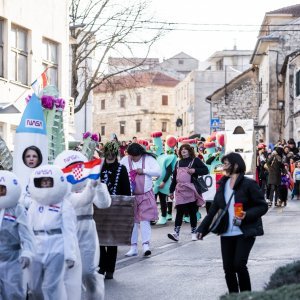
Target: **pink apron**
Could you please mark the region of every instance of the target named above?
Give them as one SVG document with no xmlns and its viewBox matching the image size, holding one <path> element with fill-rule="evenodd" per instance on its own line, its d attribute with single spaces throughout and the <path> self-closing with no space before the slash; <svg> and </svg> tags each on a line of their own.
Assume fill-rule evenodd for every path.
<svg viewBox="0 0 300 300">
<path fill-rule="evenodd" d="M 176 205 L 186 204 L 187 203 L 194 202 L 196 201 L 197 206 L 202 207 L 205 203 L 205 202 L 202 196 L 198 194 L 193 183 L 191 181 L 191 175 L 187 173 L 187 172 L 192 164 L 192 162 L 189 167 L 179 167 L 177 169 L 177 173 L 176 180 L 177 182 L 175 190 L 175 201 Z M 179 162 L 178 161 L 178 166 L 179 166 Z"/>
<path fill-rule="evenodd" d="M 152 189 L 144 193 L 145 175 L 141 175 L 135 174 L 134 176 L 130 176 L 131 180 L 134 180 L 133 184 L 134 188 L 133 194 L 135 195 L 134 209 L 134 213 L 135 223 L 139 223 L 141 221 L 153 221 L 158 219 L 158 212 L 154 194 Z M 133 168 L 132 159 L 128 158 L 130 173 L 134 173 L 135 170 Z M 142 170 L 145 166 L 145 156 L 142 156 Z"/>
</svg>

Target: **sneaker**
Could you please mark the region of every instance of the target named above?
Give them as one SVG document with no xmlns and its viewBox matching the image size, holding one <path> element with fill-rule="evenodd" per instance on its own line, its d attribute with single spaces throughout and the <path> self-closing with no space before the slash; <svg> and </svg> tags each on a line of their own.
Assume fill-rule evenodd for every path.
<svg viewBox="0 0 300 300">
<path fill-rule="evenodd" d="M 137 247 L 131 247 L 129 251 L 124 255 L 128 257 L 137 256 L 138 254 L 138 252 Z"/>
<path fill-rule="evenodd" d="M 184 217 L 183 219 L 184 223 L 190 223 L 190 217 Z"/>
<path fill-rule="evenodd" d="M 145 256 L 150 256 L 151 255 L 151 251 L 148 243 L 147 243 L 143 244 L 144 257 Z"/>
<path fill-rule="evenodd" d="M 196 233 L 192 233 L 192 241 L 197 241 L 197 234 Z"/>
<path fill-rule="evenodd" d="M 179 235 L 176 233 L 170 233 L 167 235 L 169 239 L 170 238 L 172 240 L 177 242 L 178 240 L 179 242 Z"/>
<path fill-rule="evenodd" d="M 197 219 L 197 223 L 201 218 L 202 217 L 200 212 L 198 210 L 196 214 Z"/>
<path fill-rule="evenodd" d="M 172 221 L 172 214 L 167 214 L 167 221 Z"/>
<path fill-rule="evenodd" d="M 167 218 L 166 217 L 162 217 L 162 215 L 156 224 L 157 225 L 165 225 L 167 222 Z"/>
</svg>

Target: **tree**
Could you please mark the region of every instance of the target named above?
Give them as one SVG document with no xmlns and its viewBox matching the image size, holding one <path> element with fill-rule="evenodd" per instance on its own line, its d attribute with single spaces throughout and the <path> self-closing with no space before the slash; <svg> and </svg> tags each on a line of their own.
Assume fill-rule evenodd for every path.
<svg viewBox="0 0 300 300">
<path fill-rule="evenodd" d="M 70 7 L 70 32 L 72 40 L 71 45 L 71 95 L 74 99 L 75 109 L 75 113 L 79 111 L 87 101 L 92 90 L 111 77 L 139 67 L 147 57 L 152 46 L 162 35 L 165 31 L 160 22 L 155 22 L 153 18 L 147 17 L 148 11 L 148 7 L 147 0 L 130 1 L 104 0 L 72 0 Z M 132 66 L 110 73 L 106 71 L 106 62 L 110 54 L 116 54 L 122 57 L 129 54 L 133 57 L 137 47 L 145 49 L 144 59 Z M 93 64 L 92 71 L 85 62 L 93 56 L 97 57 Z M 80 75 L 85 74 L 84 87 L 82 87 L 83 92 L 79 93 L 81 83 L 80 79 Z"/>
</svg>

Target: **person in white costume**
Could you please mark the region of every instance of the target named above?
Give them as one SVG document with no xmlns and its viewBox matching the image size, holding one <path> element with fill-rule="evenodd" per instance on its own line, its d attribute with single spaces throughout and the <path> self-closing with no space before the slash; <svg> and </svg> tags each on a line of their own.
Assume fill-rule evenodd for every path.
<svg viewBox="0 0 300 300">
<path fill-rule="evenodd" d="M 49 165 L 44 165 L 35 169 L 30 178 L 28 188 L 32 201 L 28 210 L 28 215 L 31 227 L 35 236 L 36 248 L 36 254 L 33 258 L 29 268 L 29 277 L 28 282 L 30 299 L 36 299 L 53 300 L 51 299 L 63 300 L 67 299 L 66 292 L 63 280 L 64 276 L 65 268 L 72 268 L 76 263 L 76 231 L 75 212 L 70 202 L 65 198 L 68 188 L 67 182 L 63 173 L 57 166 Z"/>
<path fill-rule="evenodd" d="M 29 227 L 28 222 L 27 215 L 23 206 L 17 203 L 21 193 L 21 188 L 18 178 L 11 172 L 2 170 L 0 173 L 0 299 L 4 300 L 17 299 L 26 299 L 26 291 L 23 285 L 23 271 L 21 270 L 28 267 L 34 254 L 34 237 Z"/>
<path fill-rule="evenodd" d="M 104 299 L 104 276 L 98 273 L 99 254 L 99 242 L 95 223 L 93 219 L 93 203 L 99 208 L 108 208 L 111 204 L 111 198 L 107 189 L 107 186 L 99 181 L 90 181 L 86 180 L 75 184 L 72 184 L 71 193 L 68 194 L 67 198 L 72 204 L 75 209 L 77 217 L 77 236 L 81 255 L 82 265 L 82 280 L 84 288 L 83 295 L 85 299 L 91 300 L 95 299 L 99 300 Z M 55 159 L 54 164 L 62 168 L 64 168 L 70 165 L 87 162 L 87 158 L 80 152 L 71 150 L 66 150 L 59 154 Z"/>
</svg>

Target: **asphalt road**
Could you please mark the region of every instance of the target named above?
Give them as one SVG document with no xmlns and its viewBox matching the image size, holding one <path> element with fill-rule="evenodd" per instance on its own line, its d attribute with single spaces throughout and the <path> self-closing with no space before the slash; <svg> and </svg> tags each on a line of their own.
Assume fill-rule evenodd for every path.
<svg viewBox="0 0 300 300">
<path fill-rule="evenodd" d="M 128 251 L 130 247 L 119 247 L 117 264 L 114 279 L 105 281 L 106 293 L 106 300 L 140 300 L 157 299 L 161 300 L 180 299 L 188 299 L 215 300 L 227 292 L 222 266 L 219 237 L 210 234 L 202 241 L 191 242 L 190 224 L 184 224 L 181 232 L 180 239 L 178 243 L 172 241 L 167 238 L 167 233 L 173 231 L 174 221 L 164 226 L 152 226 L 152 254 L 150 258 L 143 258 L 141 247 L 138 257 L 127 258 L 123 255 Z M 271 208 L 263 218 L 265 235 L 257 238 L 249 259 L 248 266 L 251 278 L 253 290 L 262 290 L 276 268 L 296 260 L 300 260 L 300 201 L 290 200 L 286 208 Z M 204 217 L 205 211 L 201 210 Z"/>
</svg>

